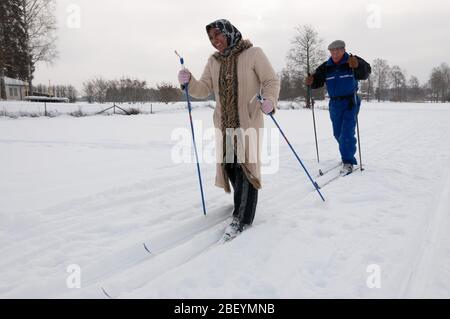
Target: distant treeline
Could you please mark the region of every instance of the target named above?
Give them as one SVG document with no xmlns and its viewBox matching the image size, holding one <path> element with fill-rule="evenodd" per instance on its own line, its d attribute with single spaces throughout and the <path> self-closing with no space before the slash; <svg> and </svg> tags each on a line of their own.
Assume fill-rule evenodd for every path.
<svg viewBox="0 0 450 319">
<path fill-rule="evenodd" d="M 181 101 L 183 93 L 179 87 L 176 87 L 170 83 L 159 83 L 156 88 L 149 88 L 146 82 L 137 79 L 123 78 L 119 80 L 106 80 L 99 77 L 88 81 L 83 84 L 85 95 L 85 99 L 90 103 L 94 102 L 103 103 L 109 102 L 124 103 L 134 103 L 155 102 L 157 101 L 166 103 L 170 102 Z"/>
<path fill-rule="evenodd" d="M 74 86 L 70 85 L 51 85 L 49 86 L 41 84 L 36 85 L 38 86 L 33 86 L 34 95 L 39 96 L 49 96 L 61 98 L 68 98 L 70 103 L 73 103 L 77 101 L 78 97 L 78 93 Z"/>
</svg>

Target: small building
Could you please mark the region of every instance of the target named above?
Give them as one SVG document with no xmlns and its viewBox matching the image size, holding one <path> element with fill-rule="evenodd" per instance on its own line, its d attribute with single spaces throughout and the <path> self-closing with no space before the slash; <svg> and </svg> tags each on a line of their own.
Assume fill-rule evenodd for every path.
<svg viewBox="0 0 450 319">
<path fill-rule="evenodd" d="M 4 79 L 5 83 L 6 99 L 9 100 L 23 100 L 26 95 L 27 89 L 27 83 L 23 81 L 11 78 L 5 76 Z"/>
</svg>

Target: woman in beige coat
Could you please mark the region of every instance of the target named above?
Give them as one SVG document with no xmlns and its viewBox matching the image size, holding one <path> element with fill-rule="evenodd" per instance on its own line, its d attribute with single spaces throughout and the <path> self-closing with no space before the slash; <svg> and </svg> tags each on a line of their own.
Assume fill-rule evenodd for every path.
<svg viewBox="0 0 450 319">
<path fill-rule="evenodd" d="M 205 27 L 212 45 L 217 51 L 209 58 L 202 75 L 198 80 L 186 69 L 180 71 L 178 77 L 181 85 L 188 85 L 190 94 L 197 98 L 205 98 L 214 93 L 216 101 L 216 106 L 213 117 L 214 123 L 218 137 L 216 144 L 217 161 L 216 178 L 216 186 L 223 188 L 226 192 L 230 192 L 230 181 L 234 191 L 234 203 L 233 220 L 225 233 L 226 240 L 233 238 L 252 224 L 255 215 L 258 191 L 261 187 L 261 169 L 260 152 L 262 137 L 262 129 L 264 125 L 263 113 L 268 114 L 275 111 L 275 106 L 278 100 L 280 85 L 279 80 L 269 61 L 261 49 L 253 46 L 249 40 L 243 40 L 240 31 L 227 20 L 222 19 L 213 22 Z M 255 98 L 259 92 L 266 98 L 262 104 Z"/>
</svg>

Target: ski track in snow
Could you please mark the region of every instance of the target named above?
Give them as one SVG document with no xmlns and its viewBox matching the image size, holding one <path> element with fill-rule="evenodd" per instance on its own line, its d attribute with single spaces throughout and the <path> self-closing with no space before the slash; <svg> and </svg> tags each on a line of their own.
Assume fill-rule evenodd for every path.
<svg viewBox="0 0 450 319">
<path fill-rule="evenodd" d="M 430 217 L 424 233 L 417 257 L 414 261 L 414 266 L 410 271 L 403 289 L 401 297 L 412 298 L 424 298 L 429 294 L 426 292 L 427 286 L 427 282 L 433 272 L 433 263 L 439 263 L 440 259 L 436 260 L 438 252 L 441 248 L 442 244 L 445 239 L 448 223 L 448 214 L 450 207 L 450 175 L 448 169 L 446 175 L 446 183 L 441 186 L 442 191 L 438 191 L 435 200 L 435 207 L 430 210 Z"/>
<path fill-rule="evenodd" d="M 218 241 L 222 238 L 227 222 L 223 223 L 226 218 L 219 218 L 217 222 L 208 227 L 201 232 L 196 231 L 189 233 L 190 227 L 183 226 L 179 229 L 171 231 L 172 235 L 165 234 L 154 240 L 149 240 L 149 248 L 152 253 L 152 258 L 149 257 L 140 259 L 138 258 L 137 262 L 122 269 L 119 266 L 113 273 L 121 272 L 119 277 L 109 281 L 104 279 L 112 274 L 104 274 L 101 276 L 102 281 L 85 283 L 84 287 L 91 286 L 91 290 L 83 291 L 91 297 L 96 298 L 103 297 L 99 293 L 102 289 L 107 293 L 109 297 L 116 298 L 125 293 L 139 288 L 145 284 L 190 261 L 196 257 L 219 245 Z M 298 189 L 303 189 L 304 197 L 308 196 L 315 191 L 312 187 L 308 191 L 308 187 Z M 232 206 L 221 210 L 226 213 L 225 217 L 230 217 L 232 210 Z M 279 184 L 277 186 L 286 187 L 291 183 L 286 180 L 284 184 Z M 144 249 L 139 245 L 134 245 L 139 248 L 140 253 L 144 255 Z M 151 244 L 155 242 L 157 246 L 163 246 L 163 248 L 156 248 Z M 209 214 L 216 214 L 217 209 L 209 212 Z M 197 220 L 197 228 L 201 225 L 201 221 Z M 142 280 L 142 278 L 151 278 L 151 280 Z M 257 227 L 258 223 L 256 221 L 254 227 Z M 180 239 L 173 240 L 173 236 Z M 166 241 L 173 242 L 168 244 L 167 245 Z M 266 204 L 263 200 L 262 205 Z M 277 198 L 273 196 L 272 200 Z"/>
<path fill-rule="evenodd" d="M 231 198 L 206 183 L 214 178 L 214 166 L 202 165 L 208 217 L 201 216 L 201 207 L 194 165 L 175 165 L 160 163 L 149 178 L 122 186 L 114 186 L 87 196 L 79 196 L 46 208 L 21 212 L 20 216 L 0 215 L 4 223 L 0 230 L 1 246 L 0 275 L 0 297 L 33 297 L 106 298 L 102 288 L 113 298 L 128 297 L 288 297 L 418 297 L 435 296 L 448 297 L 449 282 L 442 283 L 433 273 L 438 263 L 448 280 L 449 240 L 447 233 L 450 183 L 449 148 L 432 158 L 423 149 L 442 147 L 450 138 L 448 129 L 450 109 L 442 111 L 442 116 L 419 109 L 420 117 L 402 117 L 402 110 L 379 111 L 375 107 L 362 114 L 361 126 L 364 173 L 358 172 L 327 185 L 322 191 L 327 202 L 323 204 L 288 147 L 280 137 L 280 168 L 277 174 L 265 176 L 254 226 L 233 241 L 222 246 L 217 244 L 232 212 Z M 27 140 L 13 135 L 0 140 L 0 144 L 90 148 L 136 151 L 151 149 L 153 144 L 68 142 L 63 140 Z M 296 137 L 296 124 L 289 121 L 289 114 L 281 112 L 279 121 L 290 141 L 303 140 L 293 144 L 314 177 L 317 170 L 313 141 Z M 83 290 L 68 290 L 65 285 L 67 274 L 64 269 L 72 262 L 81 264 L 83 271 Z M 327 130 L 319 138 L 323 163 L 336 162 L 336 143 Z M 376 263 L 381 266 L 383 289 L 371 290 L 365 286 L 367 274 L 362 266 Z M 251 255 L 259 266 L 253 275 L 228 263 L 224 255 L 241 260 L 243 264 L 252 267 Z M 402 118 L 402 123 L 380 127 L 384 120 L 369 120 L 370 115 L 395 117 L 390 124 Z M 155 142 L 159 152 L 170 151 L 171 143 Z M 194 272 L 203 266 L 212 273 L 209 279 Z M 326 112 L 321 112 L 318 117 L 324 127 L 329 125 Z M 223 274 L 231 282 L 224 282 L 219 271 L 221 261 Z M 418 184 L 423 186 L 423 201 L 419 197 Z M 143 249 L 143 242 L 147 243 L 152 255 Z M 209 118 L 210 111 L 198 115 Z M 126 214 L 131 215 L 132 222 L 127 222 Z M 426 135 L 418 126 L 428 129 Z M 150 208 L 153 214 L 142 213 Z M 85 243 L 89 248 L 80 250 Z"/>
<path fill-rule="evenodd" d="M 435 172 L 437 177 L 434 189 L 436 193 L 432 198 L 427 208 L 427 219 L 425 222 L 426 227 L 422 228 L 416 238 L 416 245 L 410 245 L 412 259 L 408 262 L 408 268 L 404 269 L 403 273 L 404 277 L 399 282 L 401 288 L 398 293 L 392 296 L 402 298 L 425 298 L 430 295 L 425 293 L 425 287 L 427 279 L 433 271 L 432 259 L 439 244 L 443 238 L 441 225 L 445 223 L 448 219 L 448 185 L 450 182 L 450 167 L 446 161 L 434 167 L 439 167 L 439 172 Z M 422 151 L 427 148 L 430 138 L 446 140 L 450 139 L 450 134 L 443 135 L 429 136 L 425 139 L 422 131 L 417 128 L 417 123 L 410 122 L 410 128 L 406 129 L 402 126 L 402 134 L 392 131 L 391 136 L 395 136 L 390 141 L 389 147 L 385 147 L 382 155 L 374 159 L 382 161 L 388 159 L 398 151 L 400 145 L 406 145 L 421 142 Z M 406 172 L 400 169 L 396 170 L 392 168 L 392 172 L 400 171 L 404 174 L 409 174 L 413 175 L 421 169 L 425 163 L 425 169 L 433 167 L 427 153 L 418 153 L 416 148 L 411 148 L 416 151 L 411 153 L 411 158 L 415 158 L 415 163 L 418 167 L 410 168 L 411 172 Z M 436 123 L 436 119 L 432 119 L 420 124 L 423 127 L 430 127 Z M 403 229 L 391 229 L 392 235 L 403 234 Z M 414 177 L 428 183 L 427 179 L 421 176 Z M 428 175 L 435 176 L 431 171 Z M 370 147 L 376 148 L 376 144 Z M 433 177 L 430 182 L 433 182 Z"/>
</svg>

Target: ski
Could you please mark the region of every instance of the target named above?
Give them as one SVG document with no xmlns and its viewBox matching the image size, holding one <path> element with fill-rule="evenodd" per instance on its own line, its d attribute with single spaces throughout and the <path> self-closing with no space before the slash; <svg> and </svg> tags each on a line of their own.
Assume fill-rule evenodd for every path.
<svg viewBox="0 0 450 319">
<path fill-rule="evenodd" d="M 222 238 L 220 239 L 218 243 L 220 244 L 224 244 L 234 239 L 235 238 L 233 238 L 228 234 L 224 234 Z"/>
<path fill-rule="evenodd" d="M 319 184 L 319 186 L 321 189 L 326 186 L 333 182 L 334 181 L 342 177 L 344 178 L 349 176 L 353 174 L 358 171 L 360 171 L 360 167 L 357 167 L 350 173 L 346 175 L 342 175 L 339 173 L 338 175 L 334 176 L 323 183 Z"/>
<path fill-rule="evenodd" d="M 242 233 L 252 227 L 250 226 L 246 226 L 240 231 L 236 233 L 230 233 L 225 230 L 225 232 L 221 239 L 220 238 L 219 243 L 223 244 L 227 242 L 231 241 L 242 234 Z"/>
<path fill-rule="evenodd" d="M 228 242 L 233 240 L 234 239 L 238 236 L 239 236 L 240 233 L 233 236 L 230 234 L 225 232 L 221 239 L 219 241 L 220 244 L 224 244 Z"/>
<path fill-rule="evenodd" d="M 225 233 L 221 239 L 219 240 L 219 244 L 224 244 L 233 240 L 241 234 L 242 232 L 237 235 L 235 236 L 234 237 L 229 234 Z"/>
<path fill-rule="evenodd" d="M 331 167 L 329 167 L 325 169 L 323 169 L 319 168 L 319 172 L 317 176 L 315 177 L 320 177 L 325 175 L 334 170 L 342 165 L 342 162 L 339 162 L 339 163 Z"/>
<path fill-rule="evenodd" d="M 150 254 L 152 254 L 152 253 L 148 247 L 147 247 L 146 243 L 143 243 L 143 246 L 146 251 Z"/>
<path fill-rule="evenodd" d="M 101 287 L 101 289 L 103 293 L 106 297 L 110 299 L 114 299 L 105 289 L 104 287 Z"/>
</svg>

